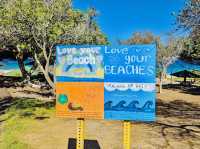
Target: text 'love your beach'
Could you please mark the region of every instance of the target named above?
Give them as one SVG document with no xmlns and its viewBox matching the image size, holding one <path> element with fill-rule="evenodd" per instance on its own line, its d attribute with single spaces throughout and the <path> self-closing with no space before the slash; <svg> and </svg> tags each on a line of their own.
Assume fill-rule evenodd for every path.
<svg viewBox="0 0 200 149">
<path fill-rule="evenodd" d="M 98 47 L 78 48 L 58 48 L 57 51 L 58 57 L 58 62 L 63 60 L 64 59 L 66 64 L 71 65 L 86 65 L 88 64 L 93 65 L 104 64 L 104 72 L 105 74 L 114 75 L 124 75 L 122 74 L 131 75 L 154 75 L 155 67 L 154 65 L 151 65 L 152 58 L 151 49 L 147 48 L 136 48 L 138 47 L 128 48 L 124 47 L 120 48 L 112 48 L 105 46 L 106 47 L 96 46 Z"/>
</svg>

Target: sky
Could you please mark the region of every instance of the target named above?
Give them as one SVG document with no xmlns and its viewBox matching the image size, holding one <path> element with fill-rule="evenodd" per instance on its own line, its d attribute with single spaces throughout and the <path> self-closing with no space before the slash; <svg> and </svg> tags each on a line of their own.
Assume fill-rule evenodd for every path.
<svg viewBox="0 0 200 149">
<path fill-rule="evenodd" d="M 113 44 L 117 44 L 117 40 L 122 39 L 129 39 L 134 32 L 142 32 L 149 31 L 156 35 L 160 35 L 163 42 L 167 42 L 167 34 L 174 30 L 176 28 L 175 24 L 176 18 L 171 14 L 175 12 L 177 14 L 184 6 L 186 0 L 73 0 L 73 7 L 76 9 L 80 9 L 85 11 L 89 8 L 93 7 L 98 11 L 99 15 L 96 19 L 96 21 L 100 27 L 102 31 L 106 34 L 109 40 Z"/>
</svg>

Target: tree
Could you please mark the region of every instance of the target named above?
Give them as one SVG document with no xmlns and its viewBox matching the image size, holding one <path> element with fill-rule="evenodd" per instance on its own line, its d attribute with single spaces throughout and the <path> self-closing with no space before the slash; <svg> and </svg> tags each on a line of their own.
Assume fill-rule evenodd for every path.
<svg viewBox="0 0 200 149">
<path fill-rule="evenodd" d="M 15 46 L 19 44 L 19 45 L 23 45 L 24 49 L 28 49 L 31 53 L 49 85 L 54 89 L 53 74 L 53 65 L 55 61 L 55 46 L 62 43 L 69 44 L 107 44 L 107 39 L 95 23 L 93 19 L 95 17 L 94 13 L 83 13 L 77 10 L 72 9 L 70 0 L 9 0 L 4 3 L 0 3 L 2 8 L 4 8 L 0 10 L 0 30 L 1 28 L 0 34 L 4 37 L 3 40 L 10 39 L 5 44 L 11 43 Z"/>
<path fill-rule="evenodd" d="M 23 36 L 17 32 L 17 28 L 22 26 L 17 25 L 13 20 L 12 16 L 14 12 L 11 11 L 11 9 L 9 10 L 5 7 L 4 7 L 7 2 L 8 1 L 3 0 L 1 1 L 0 2 L 0 46 L 3 48 L 9 49 L 9 50 L 13 51 L 16 56 L 17 62 L 18 60 L 19 67 L 21 71 L 23 77 L 26 78 L 30 75 L 29 74 L 26 70 L 23 62 L 24 56 L 23 51 L 24 46 L 24 42 L 23 42 L 25 38 L 28 38 L 26 33 Z M 10 16 L 9 14 L 10 12 Z M 12 24 L 12 28 L 11 26 Z"/>
<path fill-rule="evenodd" d="M 167 67 L 178 59 L 184 48 L 184 40 L 186 39 L 180 38 L 182 39 L 177 39 L 171 36 L 166 46 L 160 45 L 162 44 L 157 43 L 158 50 L 157 55 L 157 64 L 158 68 L 160 71 L 160 76 L 159 93 L 163 92 L 162 91 L 162 88 L 163 80 L 166 74 Z"/>
<path fill-rule="evenodd" d="M 135 32 L 132 37 L 127 40 L 121 41 L 120 40 L 120 44 L 124 44 L 128 45 L 135 44 L 147 44 L 156 43 L 157 49 L 157 66 L 160 79 L 159 88 L 159 92 L 162 92 L 162 88 L 163 80 L 166 75 L 166 71 L 168 66 L 176 60 L 179 56 L 183 49 L 183 40 L 185 39 L 176 39 L 172 37 L 170 37 L 169 41 L 166 46 L 163 45 L 161 41 L 159 36 L 156 36 L 154 35 L 150 32 L 141 33 L 139 32 Z"/>
<path fill-rule="evenodd" d="M 124 40 L 120 40 L 119 43 L 122 44 L 128 45 L 135 44 L 149 44 L 154 43 L 159 40 L 160 40 L 159 37 L 154 36 L 151 32 L 146 32 L 142 34 L 141 32 L 136 32 L 134 33 L 133 33 L 132 37 L 128 38 L 130 39 Z"/>
<path fill-rule="evenodd" d="M 192 31 L 190 32 L 195 31 L 196 28 L 199 28 L 200 20 L 200 0 L 188 0 L 186 3 L 185 7 L 184 7 L 178 15 L 177 18 L 177 22 L 179 27 L 182 27 L 186 29 Z"/>
<path fill-rule="evenodd" d="M 8 49 L 7 50 L 12 52 L 16 59 L 18 63 L 18 65 L 20 69 L 22 76 L 25 80 L 29 80 L 30 78 L 30 73 L 25 69 L 24 60 L 24 54 L 26 54 L 25 50 L 21 47 L 23 46 L 18 44 L 16 46 L 10 45 L 6 45 L 6 47 L 3 46 L 4 49 Z M 1 44 L 3 44 L 2 41 Z"/>
<path fill-rule="evenodd" d="M 185 48 L 184 52 L 182 53 L 182 57 L 193 61 L 194 60 L 199 62 L 200 64 L 199 58 L 200 60 L 200 0 L 188 0 L 185 6 L 182 10 L 177 16 L 177 24 L 179 29 L 183 29 L 188 32 L 189 32 L 189 37 L 185 45 L 186 45 Z"/>
</svg>

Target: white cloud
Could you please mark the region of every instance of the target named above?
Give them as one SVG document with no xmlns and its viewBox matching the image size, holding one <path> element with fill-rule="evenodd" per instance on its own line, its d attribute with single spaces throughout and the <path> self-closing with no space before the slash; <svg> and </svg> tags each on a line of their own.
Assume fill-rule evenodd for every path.
<svg viewBox="0 0 200 149">
<path fill-rule="evenodd" d="M 144 91 L 151 92 L 155 90 L 155 84 L 153 83 L 105 83 L 104 86 L 107 91 L 112 91 L 116 90 L 125 91 L 129 89 L 133 91 L 137 91 L 141 90 Z"/>
</svg>

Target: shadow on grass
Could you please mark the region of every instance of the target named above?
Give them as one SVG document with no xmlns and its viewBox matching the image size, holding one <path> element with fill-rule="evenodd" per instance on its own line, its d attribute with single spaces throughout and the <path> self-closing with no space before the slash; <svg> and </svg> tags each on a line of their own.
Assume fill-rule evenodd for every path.
<svg viewBox="0 0 200 149">
<path fill-rule="evenodd" d="M 200 140 L 200 124 L 179 124 L 171 123 L 160 122 L 156 122 L 148 124 L 157 129 L 159 128 L 159 133 L 161 134 L 165 141 L 165 146 L 168 147 L 172 147 L 171 144 L 173 141 L 177 142 L 185 140 L 183 141 L 187 142 L 187 146 L 188 145 L 193 149 L 193 145 L 198 146 L 200 145 L 199 138 Z"/>
<path fill-rule="evenodd" d="M 34 118 L 37 120 L 42 120 L 49 119 L 51 117 L 45 116 L 38 116 Z"/>
<path fill-rule="evenodd" d="M 54 107 L 55 107 L 55 103 L 52 99 L 52 101 L 43 101 L 30 98 L 17 98 L 19 99 L 15 99 L 13 103 L 13 107 L 17 109 L 20 109 L 33 108 L 39 107 L 48 109 Z"/>
<path fill-rule="evenodd" d="M 193 123 L 193 120 L 196 120 L 200 122 L 200 105 L 187 102 L 181 100 L 177 100 L 169 102 L 163 102 L 162 100 L 158 99 L 157 102 L 157 115 L 162 117 L 169 118 L 169 117 L 174 118 L 179 118 L 180 123 L 182 119 L 189 119 L 191 122 L 191 124 L 180 124 L 170 123 L 170 124 L 159 122 L 151 123 L 155 126 L 161 126 L 162 128 L 162 133 L 165 137 L 165 134 L 166 136 L 165 129 L 170 128 L 180 129 L 181 130 L 179 135 L 182 136 L 185 134 L 191 135 L 190 132 L 199 133 L 200 135 L 200 123 L 198 124 Z"/>
<path fill-rule="evenodd" d="M 184 86 L 180 84 L 167 84 L 162 86 L 164 87 L 162 88 L 167 89 L 176 90 L 181 92 L 182 93 L 196 95 L 200 95 L 200 87 L 198 86 L 193 85 L 189 86 Z"/>
<path fill-rule="evenodd" d="M 172 140 L 177 142 L 181 140 L 181 141 L 185 140 L 192 149 L 194 144 L 195 145 L 200 145 L 199 138 L 200 140 L 200 105 L 194 104 L 180 100 L 177 100 L 169 102 L 164 102 L 158 98 L 157 103 L 157 113 L 158 117 L 162 117 L 166 118 L 166 122 L 165 119 L 160 120 L 150 123 L 145 124 L 155 128 L 156 128 L 163 137 L 165 141 L 165 146 L 174 148 L 171 146 Z M 172 119 L 175 118 L 177 119 Z"/>
<path fill-rule="evenodd" d="M 23 118 L 24 117 L 32 117 L 37 120 L 43 120 L 49 118 L 50 118 L 48 112 L 50 110 L 54 107 L 55 107 L 55 102 L 53 101 L 44 101 L 28 98 L 16 98 L 18 99 L 13 99 L 12 102 L 9 107 L 6 108 L 8 109 L 4 109 L 5 112 L 1 114 L 8 114 L 7 119 L 8 119 L 14 116 L 19 116 Z"/>
<path fill-rule="evenodd" d="M 16 86 L 23 87 L 24 85 L 25 84 L 20 84 L 18 83 L 23 81 L 23 78 L 21 77 L 7 76 L 2 76 L 0 77 L 1 87 L 9 88 L 10 87 L 18 87 Z"/>
<path fill-rule="evenodd" d="M 12 105 L 12 98 L 11 97 L 7 97 L 0 100 L 0 115 L 4 114 L 7 109 Z"/>
<path fill-rule="evenodd" d="M 2 76 L 0 77 L 1 87 L 9 88 L 10 87 L 23 87 L 27 84 L 24 82 L 23 83 L 24 79 L 23 77 L 15 76 Z M 36 75 L 31 76 L 30 80 L 33 82 L 41 82 L 46 83 L 46 81 L 44 77 L 44 75 L 40 74 Z"/>
<path fill-rule="evenodd" d="M 157 99 L 157 115 L 159 115 L 165 117 L 170 117 L 185 118 L 196 119 L 200 119 L 200 105 L 183 101 L 181 100 L 177 100 L 169 102 L 165 102 L 159 99 Z"/>
<path fill-rule="evenodd" d="M 50 97 L 54 96 L 51 90 L 46 91 L 48 90 L 46 90 L 42 92 L 34 91 L 26 90 L 22 90 L 24 91 L 17 91 L 22 93 L 31 94 L 38 95 L 44 97 Z"/>
</svg>

